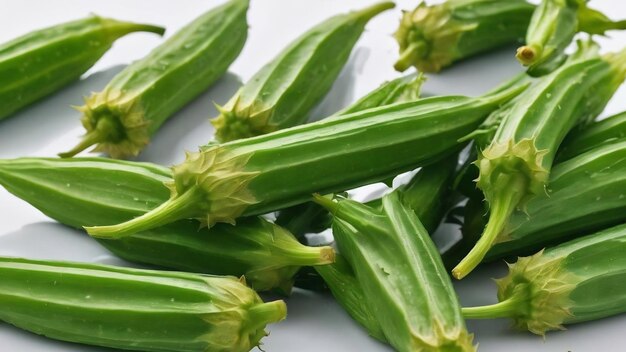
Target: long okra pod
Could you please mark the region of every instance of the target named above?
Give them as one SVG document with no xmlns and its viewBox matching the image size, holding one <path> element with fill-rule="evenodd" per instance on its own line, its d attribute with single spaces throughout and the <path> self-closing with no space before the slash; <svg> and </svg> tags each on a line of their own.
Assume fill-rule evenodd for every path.
<svg viewBox="0 0 626 352">
<path fill-rule="evenodd" d="M 626 112 L 620 113 L 574 131 L 568 135 L 562 146 L 558 151 L 557 160 L 561 161 L 566 160 L 595 148 L 606 143 L 612 143 L 620 140 L 626 138 Z"/>
<path fill-rule="evenodd" d="M 323 197 L 316 197 L 317 201 L 329 209 L 333 215 L 333 232 L 340 251 L 353 269 L 366 299 L 364 303 L 378 320 L 382 331 L 388 342 L 399 351 L 475 351 L 471 335 L 467 332 L 456 295 L 436 248 L 429 235 L 411 209 L 402 203 L 397 193 L 392 193 L 383 197 L 380 210 L 349 200 L 333 201 Z"/>
<path fill-rule="evenodd" d="M 315 191 L 324 194 L 336 192 L 383 180 L 422 165 L 428 164 L 451 154 L 463 146 L 456 140 L 474 129 L 492 111 L 527 87 L 523 86 L 476 98 L 453 96 L 427 98 L 413 102 L 389 105 L 271 133 L 266 135 L 207 147 L 197 153 L 189 153 L 185 162 L 173 168 L 174 182 L 167 183 L 173 194 L 170 199 L 148 213 L 122 224 L 88 228 L 89 233 L 95 237 L 118 238 L 143 230 L 159 226 L 184 218 L 197 218 L 211 226 L 218 222 L 234 222 L 237 217 L 265 213 L 307 201 Z"/>
<path fill-rule="evenodd" d="M 253 349 L 267 333 L 263 330 L 267 324 L 285 319 L 286 307 L 283 301 L 264 303 L 256 293 L 235 277 L 222 277 L 173 272 L 134 269 L 100 265 L 31 260 L 12 258 L 0 258 L 0 319 L 17 327 L 54 339 L 127 350 L 189 352 L 244 352 Z"/>
<path fill-rule="evenodd" d="M 70 157 L 96 144 L 95 151 L 105 152 L 115 158 L 137 155 L 149 142 L 151 137 L 168 118 L 201 93 L 226 72 L 243 47 L 247 37 L 246 13 L 248 8 L 248 0 L 231 0 L 226 3 L 205 13 L 183 28 L 144 58 L 130 65 L 117 75 L 101 92 L 92 94 L 79 109 L 83 114 L 81 121 L 87 132 L 77 146 L 68 152 L 59 154 L 63 157 Z"/>
<path fill-rule="evenodd" d="M 509 268 L 509 275 L 497 281 L 499 303 L 489 306 L 464 308 L 463 312 L 466 318 L 513 318 L 517 328 L 527 330 L 536 334 L 544 335 L 546 331 L 561 329 L 563 325 L 594 320 L 626 312 L 626 258 L 623 254 L 626 250 L 626 225 L 624 224 L 547 249 L 529 257 L 521 258 Z"/>
<path fill-rule="evenodd" d="M 428 6 L 423 2 L 412 11 L 405 11 L 401 20 L 400 26 L 395 35 L 400 47 L 400 57 L 395 65 L 396 70 L 404 71 L 413 65 L 422 72 L 437 72 L 455 62 L 490 50 L 505 45 L 519 42 L 524 36 L 535 6 L 523 0 L 449 0 L 439 4 Z"/>
<path fill-rule="evenodd" d="M 61 24 L 35 31 L 0 45 L 0 120 L 7 117 L 22 108 L 56 91 L 62 87 L 80 78 L 113 44 L 116 40 L 130 33 L 142 31 L 163 34 L 164 28 L 151 25 L 126 22 L 95 16 Z"/>
<path fill-rule="evenodd" d="M 599 57 L 596 45 L 581 45 L 578 54 L 567 63 L 551 74 L 543 77 L 536 82 L 518 98 L 514 105 L 506 107 L 506 116 L 498 127 L 490 145 L 480 152 L 476 164 L 479 169 L 478 187 L 483 191 L 490 208 L 490 218 L 481 238 L 470 252 L 453 270 L 453 275 L 458 278 L 464 277 L 479 264 L 487 252 L 498 239 L 512 213 L 517 209 L 523 210 L 530 199 L 545 192 L 545 188 L 558 147 L 568 132 L 578 124 L 589 122 L 598 115 L 626 77 L 626 51 Z"/>
<path fill-rule="evenodd" d="M 185 271 L 221 275 L 245 276 L 251 287 L 258 291 L 273 290 L 288 293 L 293 282 L 293 277 L 300 266 L 328 264 L 333 261 L 333 250 L 328 247 L 307 247 L 302 245 L 287 231 L 259 217 L 243 218 L 235 227 L 225 224 L 219 224 L 209 230 L 198 230 L 198 221 L 182 220 L 119 240 L 99 240 L 101 244 L 118 256 L 130 261 Z M 171 170 L 148 163 L 129 162 L 100 158 L 52 159 L 40 158 L 23 158 L 0 161 L 0 184 L 12 193 L 28 202 L 48 216 L 66 225 L 77 228 L 105 223 L 113 224 L 130 219 L 168 199 L 168 192 L 162 183 L 171 179 Z"/>
<path fill-rule="evenodd" d="M 216 138 L 222 142 L 255 136 L 304 123 L 308 117 L 308 113 L 327 93 L 348 59 L 353 47 L 361 35 L 368 21 L 378 14 L 396 6 L 391 2 L 383 2 L 362 10 L 333 17 L 319 24 L 303 34 L 267 64 L 246 83 L 225 106 L 219 108 L 220 115 L 212 121 L 216 129 Z"/>
</svg>

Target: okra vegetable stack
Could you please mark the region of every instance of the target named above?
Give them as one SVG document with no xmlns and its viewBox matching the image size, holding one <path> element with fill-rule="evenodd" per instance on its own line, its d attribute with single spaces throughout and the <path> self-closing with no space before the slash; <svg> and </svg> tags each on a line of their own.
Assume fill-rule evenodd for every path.
<svg viewBox="0 0 626 352">
<path fill-rule="evenodd" d="M 395 65 L 396 70 L 404 71 L 413 65 L 422 72 L 437 72 L 457 61 L 508 44 L 519 42 L 524 36 L 535 7 L 524 0 L 449 0 L 440 4 L 428 6 L 423 1 L 412 11 L 405 11 L 401 20 L 400 26 L 395 35 L 400 48 L 400 57 Z"/>
<path fill-rule="evenodd" d="M 383 2 L 362 10 L 333 17 L 319 24 L 298 38 L 266 65 L 245 84 L 225 106 L 219 108 L 220 115 L 212 121 L 216 129 L 216 138 L 222 142 L 255 136 L 304 123 L 310 110 L 325 96 L 347 61 L 354 45 L 361 35 L 368 21 L 378 14 L 395 6 L 392 2 Z"/>
<path fill-rule="evenodd" d="M 69 83 L 78 79 L 109 49 L 116 40 L 130 33 L 142 31 L 163 34 L 164 29 L 157 26 L 118 21 L 113 19 L 92 16 L 82 19 L 57 25 L 30 33 L 0 45 L 0 120 L 7 117 L 18 110 L 58 90 Z"/>
<path fill-rule="evenodd" d="M 167 184 L 172 193 L 170 199 L 148 213 L 120 225 L 95 227 L 88 228 L 89 233 L 95 237 L 118 238 L 143 230 L 160 226 L 184 218 L 197 218 L 211 226 L 218 222 L 234 222 L 238 216 L 265 213 L 307 201 L 314 192 L 326 194 L 348 189 L 382 180 L 442 158 L 458 150 L 460 146 L 457 139 L 473 130 L 492 111 L 518 94 L 526 86 L 522 86 L 476 98 L 457 96 L 436 97 L 371 109 L 284 130 L 257 137 L 206 147 L 198 153 L 189 153 L 185 162 L 173 168 L 174 181 Z"/>
<path fill-rule="evenodd" d="M 7 258 L 0 258 L 0 319 L 18 327 L 53 339 L 128 350 L 151 351 L 245 352 L 253 349 L 266 334 L 264 329 L 267 324 L 285 319 L 286 307 L 283 301 L 264 303 L 257 294 L 236 278 L 211 276 L 183 273 L 133 269 L 99 265 Z"/>
<path fill-rule="evenodd" d="M 483 191 L 490 208 L 490 217 L 482 236 L 476 245 L 453 271 L 453 275 L 458 278 L 464 277 L 479 264 L 487 252 L 498 239 L 512 213 L 517 209 L 524 210 L 529 200 L 538 195 L 545 193 L 545 188 L 557 150 L 565 136 L 575 125 L 588 123 L 600 113 L 626 76 L 626 50 L 618 53 L 601 56 L 597 55 L 597 46 L 590 43 L 582 44 L 578 53 L 570 58 L 568 62 L 551 74 L 540 79 L 516 99 L 514 103 L 505 107 L 504 118 L 495 133 L 492 143 L 480 152 L 476 164 L 479 169 L 478 187 Z"/>
<path fill-rule="evenodd" d="M 95 151 L 105 152 L 115 158 L 119 158 L 137 155 L 149 142 L 150 138 L 169 117 L 205 90 L 224 73 L 240 52 L 247 38 L 247 29 L 246 14 L 248 7 L 248 0 L 230 0 L 230 1 L 202 15 L 183 28 L 144 58 L 130 65 L 117 75 L 101 92 L 92 94 L 79 109 L 83 114 L 81 121 L 87 132 L 80 143 L 68 152 L 59 154 L 63 157 L 70 157 L 96 144 Z"/>
<path fill-rule="evenodd" d="M 543 0 L 533 14 L 526 36 L 526 45 L 519 48 L 516 56 L 523 65 L 528 67 L 528 74 L 535 76 L 540 76 L 551 72 L 562 64 L 566 59 L 565 49 L 570 45 L 577 32 L 602 35 L 608 30 L 617 29 L 626 29 L 626 21 L 613 21 L 599 11 L 587 7 L 587 0 Z"/>
<path fill-rule="evenodd" d="M 621 225 L 540 252 L 530 257 L 521 258 L 509 268 L 509 275 L 497 281 L 499 303 L 491 306 L 464 308 L 463 313 L 468 318 L 495 318 L 508 317 L 514 319 L 516 327 L 541 335 L 550 330 L 562 329 L 562 325 L 588 321 L 626 312 L 626 258 L 623 254 L 626 250 L 626 225 Z"/>
<path fill-rule="evenodd" d="M 381 211 L 350 200 L 333 201 L 323 197 L 316 197 L 317 201 L 329 209 L 333 215 L 333 233 L 340 251 L 353 269 L 366 299 L 364 303 L 378 321 L 386 339 L 397 351 L 475 351 L 471 335 L 467 332 L 456 295 L 437 251 L 428 234 L 411 209 L 402 203 L 397 193 L 392 193 L 383 197 Z"/>
<path fill-rule="evenodd" d="M 287 231 L 259 217 L 251 217 L 238 222 L 236 227 L 225 224 L 219 224 L 209 230 L 198 230 L 199 222 L 192 220 L 183 220 L 118 240 L 100 240 L 101 244 L 118 256 L 130 261 L 185 271 L 221 275 L 245 276 L 249 285 L 257 291 L 273 290 L 285 294 L 290 292 L 294 276 L 300 266 L 324 265 L 333 261 L 334 253 L 330 247 L 307 247 L 302 245 Z M 97 158 L 52 159 L 40 158 L 22 158 L 11 160 L 0 160 L 0 184 L 12 193 L 28 202 L 48 216 L 66 225 L 77 228 L 99 224 L 113 224 L 131 219 L 168 199 L 168 192 L 162 183 L 171 179 L 171 170 L 152 164 Z"/>
</svg>

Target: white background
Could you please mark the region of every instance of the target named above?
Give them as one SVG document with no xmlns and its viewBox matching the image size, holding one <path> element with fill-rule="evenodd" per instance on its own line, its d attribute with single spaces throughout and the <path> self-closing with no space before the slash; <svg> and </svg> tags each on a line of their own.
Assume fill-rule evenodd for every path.
<svg viewBox="0 0 626 352">
<path fill-rule="evenodd" d="M 252 0 L 249 16 L 250 32 L 246 46 L 225 77 L 170 120 L 154 138 L 154 142 L 138 159 L 169 165 L 182 160 L 184 150 L 192 150 L 211 139 L 213 131 L 207 117 L 216 115 L 212 102 L 224 104 L 237 88 L 290 41 L 310 27 L 332 15 L 374 3 L 370 0 Z M 79 115 L 68 106 L 81 104 L 83 96 L 103 88 L 110 79 L 128 63 L 143 56 L 163 40 L 154 35 L 139 33 L 122 38 L 80 81 L 8 119 L 0 122 L 0 159 L 27 156 L 52 156 L 74 145 L 83 131 L 79 123 Z M 0 5 L 0 43 L 32 30 L 85 16 L 91 13 L 126 20 L 164 25 L 168 36 L 203 12 L 222 2 L 215 0 L 119 0 L 97 1 L 73 0 L 1 0 Z M 341 309 L 329 295 L 296 290 L 288 300 L 289 314 L 286 320 L 270 327 L 271 333 L 264 341 L 263 347 L 267 352 L 366 351 L 387 351 L 391 349 L 369 338 Z M 24 202 L 0 188 L 0 255 L 96 262 L 129 265 L 113 257 L 84 234 L 55 223 Z M 354 51 L 351 59 L 331 92 L 312 115 L 319 118 L 334 112 L 380 84 L 399 75 L 392 68 L 397 48 L 391 36 L 397 25 L 401 10 L 414 7 L 418 1 L 398 1 L 398 9 L 383 14 L 373 20 Z M 511 331 L 507 320 L 469 322 L 468 327 L 483 351 L 574 351 L 623 351 L 626 344 L 626 316 L 619 316 L 600 321 L 572 326 L 567 331 L 548 334 L 545 340 L 530 334 Z M 479 94 L 521 70 L 513 57 L 514 46 L 486 56 L 464 62 L 439 75 L 430 75 L 424 91 L 429 94 Z M 0 323 L 0 351 L 107 351 L 103 349 L 48 340 Z M 461 302 L 467 306 L 495 302 L 495 286 L 489 278 L 501 276 L 505 272 L 503 264 L 479 270 L 457 285 Z M 607 12 L 612 18 L 626 18 L 626 2 L 613 1 L 592 1 L 592 5 Z M 626 33 L 611 32 L 611 39 L 600 39 L 605 52 L 626 47 Z M 621 88 L 603 115 L 626 110 L 626 88 Z M 449 225 L 447 232 L 456 230 Z"/>
</svg>

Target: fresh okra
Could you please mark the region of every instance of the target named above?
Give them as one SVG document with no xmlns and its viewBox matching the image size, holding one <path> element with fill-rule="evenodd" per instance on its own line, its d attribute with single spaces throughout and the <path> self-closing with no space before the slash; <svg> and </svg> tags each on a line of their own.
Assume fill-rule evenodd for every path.
<svg viewBox="0 0 626 352">
<path fill-rule="evenodd" d="M 62 87 L 80 78 L 113 44 L 116 40 L 130 33 L 142 31 L 155 33 L 160 35 L 164 34 L 164 28 L 151 25 L 126 22 L 94 16 L 35 31 L 0 45 L 0 121 L 22 108 L 56 91 Z"/>
<path fill-rule="evenodd" d="M 501 92 L 476 98 L 457 96 L 433 97 L 412 102 L 395 104 L 324 120 L 252 138 L 206 147 L 198 153 L 189 153 L 185 162 L 173 168 L 174 181 L 167 184 L 173 194 L 170 199 L 148 213 L 119 225 L 91 227 L 87 230 L 93 237 L 118 238 L 186 218 L 197 218 L 211 226 L 219 221 L 232 223 L 240 216 L 266 213 L 307 201 L 314 192 L 328 194 L 383 180 L 398 174 L 443 158 L 458 150 L 462 145 L 457 140 L 474 129 L 492 111 L 524 90 L 524 85 Z"/>
<path fill-rule="evenodd" d="M 0 319 L 19 328 L 54 339 L 127 350 L 153 351 L 244 352 L 253 349 L 267 333 L 264 329 L 267 324 L 285 319 L 286 307 L 283 301 L 264 303 L 256 293 L 235 277 L 221 277 L 184 273 L 134 269 L 100 265 L 8 258 L 0 258 Z"/>
<path fill-rule="evenodd" d="M 309 112 L 327 93 L 348 59 L 353 47 L 371 18 L 395 6 L 392 2 L 383 2 L 362 10 L 332 17 L 309 30 L 292 43 L 275 58 L 268 63 L 245 84 L 225 106 L 219 108 L 220 115 L 212 121 L 216 129 L 216 138 L 221 142 L 225 142 L 264 134 L 288 127 L 299 125 L 305 122 Z"/>
<path fill-rule="evenodd" d="M 333 215 L 333 233 L 340 251 L 352 268 L 366 298 L 365 304 L 379 323 L 386 340 L 398 351 L 475 351 L 471 335 L 467 332 L 456 295 L 436 248 L 429 235 L 411 209 L 402 203 L 397 193 L 393 192 L 383 197 L 380 210 L 349 200 L 334 201 L 323 197 L 316 197 L 316 201 L 330 210 Z"/>
<path fill-rule="evenodd" d="M 422 1 L 414 11 L 405 11 L 395 36 L 400 48 L 400 57 L 394 66 L 397 71 L 404 71 L 414 65 L 419 71 L 428 72 L 437 72 L 455 62 L 504 45 L 520 42 L 525 34 L 535 7 L 524 0 L 449 0 L 439 4 L 428 6 Z"/>
<path fill-rule="evenodd" d="M 618 53 L 601 56 L 597 55 L 597 46 L 590 44 L 581 44 L 580 51 L 565 64 L 551 74 L 541 78 L 516 99 L 515 103 L 505 107 L 505 117 L 499 125 L 490 144 L 480 152 L 476 164 L 479 169 L 478 187 L 482 190 L 490 208 L 490 218 L 480 239 L 465 258 L 453 270 L 453 275 L 458 278 L 463 278 L 479 264 L 487 252 L 500 237 L 510 217 L 516 209 L 524 210 L 529 200 L 546 192 L 545 188 L 558 147 L 568 132 L 578 124 L 588 123 L 598 115 L 626 77 L 626 49 Z M 501 110 L 494 114 L 502 114 Z"/>
<path fill-rule="evenodd" d="M 566 160 L 590 150 L 600 145 L 607 143 L 612 143 L 626 138 L 626 112 L 623 112 L 594 123 L 589 126 L 585 126 L 571 133 L 567 137 L 558 153 L 558 160 Z"/>
<path fill-rule="evenodd" d="M 463 308 L 463 315 L 468 318 L 513 318 L 517 328 L 526 330 L 543 336 L 546 331 L 562 329 L 564 325 L 594 320 L 626 312 L 626 258 L 623 254 L 626 250 L 626 223 L 618 226 L 547 249 L 529 257 L 521 258 L 514 264 L 509 266 L 509 275 L 497 281 L 499 303 L 489 306 Z"/>
<path fill-rule="evenodd" d="M 626 29 L 626 21 L 613 21 L 599 11 L 587 7 L 588 0 L 543 0 L 533 14 L 526 36 L 526 45 L 519 48 L 516 56 L 523 65 L 528 67 L 528 74 L 535 76 L 540 76 L 550 73 L 562 64 L 566 59 L 565 49 L 570 45 L 577 32 L 602 35 L 608 30 L 617 29 Z"/>
<path fill-rule="evenodd" d="M 59 154 L 63 157 L 70 157 L 96 144 L 95 151 L 105 152 L 115 158 L 119 158 L 137 155 L 149 142 L 150 138 L 168 118 L 205 90 L 215 81 L 222 76 L 241 51 L 247 38 L 247 29 L 246 14 L 248 7 L 248 0 L 231 0 L 225 4 L 205 13 L 183 28 L 144 58 L 130 65 L 117 75 L 101 92 L 92 94 L 79 109 L 83 114 L 81 121 L 87 132 L 77 146 L 68 152 Z"/>
<path fill-rule="evenodd" d="M 131 261 L 184 271 L 221 275 L 245 276 L 251 287 L 258 291 L 273 290 L 285 294 L 290 292 L 294 276 L 300 266 L 328 264 L 333 261 L 334 253 L 330 247 L 307 247 L 302 245 L 287 231 L 259 217 L 250 217 L 238 222 L 236 227 L 225 224 L 219 224 L 209 230 L 199 230 L 197 221 L 183 220 L 118 240 L 98 240 L 102 245 L 121 258 Z M 163 182 L 171 179 L 171 170 L 148 163 L 130 162 L 100 158 L 53 159 L 39 158 L 22 158 L 0 161 L 0 184 L 12 193 L 28 202 L 48 216 L 66 225 L 77 228 L 99 224 L 113 224 L 136 217 L 169 198 Z"/>
</svg>

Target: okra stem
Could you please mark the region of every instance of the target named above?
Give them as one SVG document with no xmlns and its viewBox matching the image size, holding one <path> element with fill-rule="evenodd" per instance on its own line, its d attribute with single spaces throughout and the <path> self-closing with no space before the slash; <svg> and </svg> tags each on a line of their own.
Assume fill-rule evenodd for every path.
<svg viewBox="0 0 626 352">
<path fill-rule="evenodd" d="M 263 327 L 269 323 L 279 322 L 284 319 L 287 313 L 287 308 L 285 302 L 281 300 L 274 301 L 256 305 L 250 308 L 249 309 L 248 314 L 250 323 L 247 328 L 253 331 Z"/>
<path fill-rule="evenodd" d="M 503 301 L 490 305 L 474 307 L 464 307 L 461 309 L 463 317 L 466 319 L 485 319 L 508 318 L 515 317 L 519 312 L 520 303 L 522 303 L 522 300 L 516 299 L 515 296 Z"/>
<path fill-rule="evenodd" d="M 405 50 L 401 52 L 400 56 L 397 61 L 394 65 L 394 69 L 398 71 L 403 72 L 412 66 L 414 62 L 415 62 L 424 55 L 427 49 L 425 42 L 416 42 L 411 44 Z"/>
<path fill-rule="evenodd" d="M 57 154 L 62 158 L 67 158 L 72 157 L 92 146 L 96 145 L 99 143 L 109 140 L 114 140 L 121 139 L 115 135 L 119 135 L 119 131 L 121 130 L 114 120 L 110 118 L 102 118 L 97 121 L 95 128 L 84 135 L 76 146 L 67 152 Z"/>
</svg>

